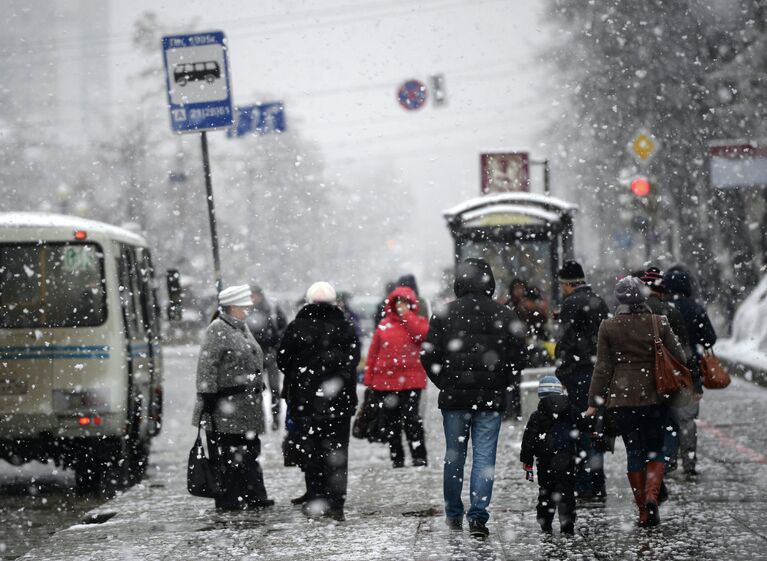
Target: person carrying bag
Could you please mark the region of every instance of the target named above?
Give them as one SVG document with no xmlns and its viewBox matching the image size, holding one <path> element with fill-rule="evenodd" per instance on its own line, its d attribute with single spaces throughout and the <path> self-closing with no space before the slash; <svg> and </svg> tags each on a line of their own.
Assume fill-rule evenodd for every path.
<svg viewBox="0 0 767 561">
<path fill-rule="evenodd" d="M 249 285 L 240 285 L 225 289 L 219 295 L 219 310 L 207 329 L 201 349 L 197 372 L 197 400 L 193 416 L 193 425 L 198 426 L 198 438 L 190 455 L 191 471 L 194 481 L 203 480 L 203 485 L 192 485 L 193 489 L 215 499 L 216 508 L 222 510 L 244 510 L 271 506 L 275 502 L 268 499 L 258 458 L 261 448 L 259 437 L 265 431 L 262 396 L 264 386 L 262 378 L 263 353 L 244 322 L 252 304 Z M 206 429 L 209 455 L 203 463 L 198 447 L 200 427 Z"/>
<path fill-rule="evenodd" d="M 684 351 L 665 316 L 656 316 L 645 303 L 647 289 L 637 277 L 627 277 L 617 282 L 614 295 L 620 304 L 613 317 L 602 321 L 598 333 L 597 358 L 589 391 L 589 407 L 585 413 L 585 417 L 595 417 L 600 406 L 605 406 L 608 417 L 614 418 L 625 445 L 627 456 L 627 475 L 639 513 L 640 527 L 655 526 L 660 523 L 659 496 L 665 469 L 663 449 L 664 429 L 667 417 L 665 397 L 656 387 L 657 368 L 666 369 L 665 360 L 674 358 L 680 364 L 686 360 Z M 673 368 L 670 375 L 676 379 Z M 657 350 L 659 341 L 662 353 Z"/>
</svg>

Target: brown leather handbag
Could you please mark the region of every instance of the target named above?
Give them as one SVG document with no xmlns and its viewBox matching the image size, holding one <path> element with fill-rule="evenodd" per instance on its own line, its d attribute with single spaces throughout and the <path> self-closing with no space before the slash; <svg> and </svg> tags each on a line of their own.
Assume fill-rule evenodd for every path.
<svg viewBox="0 0 767 561">
<path fill-rule="evenodd" d="M 708 389 L 723 389 L 730 385 L 731 381 L 730 376 L 719 360 L 714 354 L 712 350 L 706 350 L 700 361 L 700 371 L 704 387 Z"/>
<path fill-rule="evenodd" d="M 673 356 L 664 345 L 660 337 L 656 314 L 652 314 L 652 319 L 654 336 L 655 356 L 655 375 L 656 389 L 659 395 L 665 396 L 669 396 L 684 388 L 692 387 L 692 379 L 691 374 L 688 368 Z"/>
</svg>

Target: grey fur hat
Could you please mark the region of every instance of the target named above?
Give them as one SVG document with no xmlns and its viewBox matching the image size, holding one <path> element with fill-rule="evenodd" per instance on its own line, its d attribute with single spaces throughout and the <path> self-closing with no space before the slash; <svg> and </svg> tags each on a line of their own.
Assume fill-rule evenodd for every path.
<svg viewBox="0 0 767 561">
<path fill-rule="evenodd" d="M 620 304 L 629 305 L 640 304 L 646 301 L 648 289 L 642 281 L 638 277 L 627 276 L 620 280 L 615 287 L 615 296 Z"/>
</svg>

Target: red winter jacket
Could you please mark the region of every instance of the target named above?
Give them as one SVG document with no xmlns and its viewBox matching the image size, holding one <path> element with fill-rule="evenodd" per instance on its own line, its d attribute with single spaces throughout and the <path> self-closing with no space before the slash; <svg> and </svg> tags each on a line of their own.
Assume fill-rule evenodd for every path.
<svg viewBox="0 0 767 561">
<path fill-rule="evenodd" d="M 377 391 L 400 391 L 426 388 L 426 372 L 420 362 L 420 349 L 429 327 L 428 319 L 418 316 L 418 300 L 416 294 L 408 287 L 398 287 L 387 298 L 384 318 L 375 330 L 367 358 L 364 379 L 364 384 Z M 411 308 L 402 318 L 396 313 L 394 302 L 398 297 L 407 299 Z"/>
</svg>

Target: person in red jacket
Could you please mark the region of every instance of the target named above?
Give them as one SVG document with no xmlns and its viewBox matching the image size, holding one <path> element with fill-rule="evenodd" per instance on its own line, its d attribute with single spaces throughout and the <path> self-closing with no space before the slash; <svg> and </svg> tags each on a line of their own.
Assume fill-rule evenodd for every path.
<svg viewBox="0 0 767 561">
<path fill-rule="evenodd" d="M 414 291 L 406 287 L 398 287 L 391 292 L 386 301 L 384 317 L 374 332 L 365 367 L 364 384 L 380 394 L 383 404 L 384 425 L 390 449 L 390 457 L 395 468 L 404 466 L 404 452 L 401 436 L 404 427 L 411 454 L 413 466 L 426 466 L 427 460 L 423 423 L 419 413 L 420 396 L 427 383 L 426 373 L 420 361 L 420 348 L 428 330 L 428 320 L 418 315 L 419 308 L 418 299 Z"/>
</svg>

